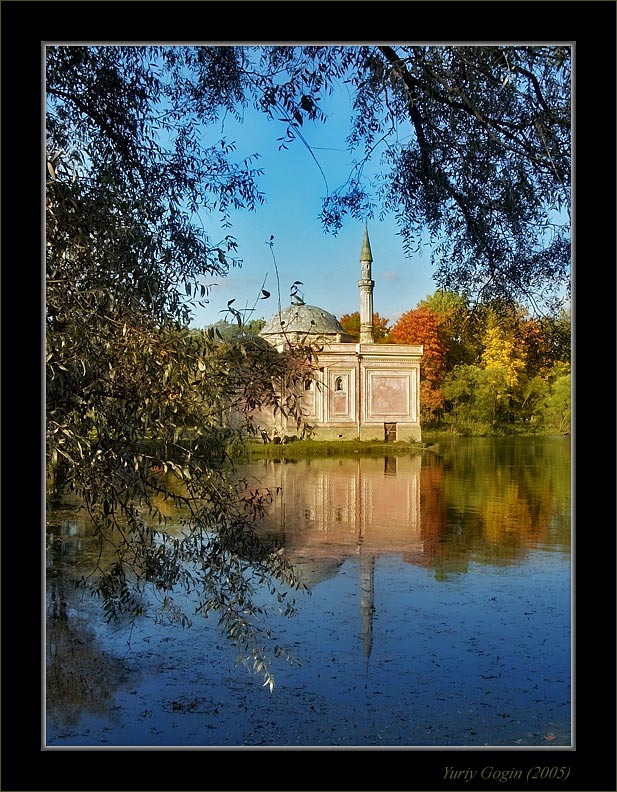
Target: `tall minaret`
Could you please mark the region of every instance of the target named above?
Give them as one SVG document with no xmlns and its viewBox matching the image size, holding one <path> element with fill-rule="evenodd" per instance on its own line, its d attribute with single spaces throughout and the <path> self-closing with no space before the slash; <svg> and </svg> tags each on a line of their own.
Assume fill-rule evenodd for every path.
<svg viewBox="0 0 617 792">
<path fill-rule="evenodd" d="M 358 283 L 360 290 L 360 343 L 370 343 L 374 342 L 373 326 L 373 289 L 375 284 L 371 277 L 371 265 L 373 261 L 369 239 L 367 226 L 365 225 L 363 244 L 360 256 L 361 270 L 361 278 Z"/>
</svg>

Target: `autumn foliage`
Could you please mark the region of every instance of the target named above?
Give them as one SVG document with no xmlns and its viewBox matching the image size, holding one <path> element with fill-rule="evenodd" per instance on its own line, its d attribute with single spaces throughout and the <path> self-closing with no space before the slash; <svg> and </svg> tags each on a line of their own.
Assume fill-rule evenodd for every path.
<svg viewBox="0 0 617 792">
<path fill-rule="evenodd" d="M 423 349 L 420 372 L 420 396 L 421 422 L 426 427 L 448 426 L 467 435 L 490 433 L 516 423 L 539 427 L 548 426 L 560 432 L 570 431 L 570 352 L 571 334 L 569 313 L 562 311 L 557 315 L 531 319 L 523 307 L 494 304 L 471 308 L 464 296 L 453 292 L 437 291 L 403 314 L 390 329 L 388 319 L 373 314 L 376 342 L 421 345 Z M 360 315 L 356 312 L 341 316 L 340 322 L 347 333 L 359 341 Z"/>
<path fill-rule="evenodd" d="M 424 420 L 434 420 L 444 408 L 444 400 L 440 387 L 440 382 L 446 372 L 446 348 L 443 342 L 440 326 L 440 317 L 435 311 L 427 307 L 422 306 L 404 313 L 396 323 L 391 334 L 391 338 L 395 343 L 423 345 L 423 354 L 421 368 L 420 397 L 421 401 L 421 415 Z"/>
<path fill-rule="evenodd" d="M 442 340 L 440 329 L 440 319 L 437 313 L 430 308 L 419 307 L 403 314 L 392 329 L 391 338 L 395 343 L 424 345 L 422 362 L 424 375 L 427 379 L 437 380 L 444 372 L 446 350 Z"/>
<path fill-rule="evenodd" d="M 555 427 L 560 433 L 569 429 L 570 318 L 565 310 L 556 316 L 530 319 L 522 307 L 511 306 L 509 310 L 495 305 L 471 309 L 461 295 L 438 291 L 401 316 L 390 332 L 390 342 L 423 346 L 420 387 L 421 419 L 425 426 L 447 424 L 465 433 L 485 433 L 513 423 Z"/>
<path fill-rule="evenodd" d="M 380 317 L 379 313 L 373 313 L 373 330 L 375 343 L 385 343 L 389 342 L 390 329 L 388 325 L 389 319 Z M 346 332 L 353 337 L 355 341 L 359 341 L 360 335 L 360 315 L 357 311 L 350 314 L 343 314 L 340 318 L 340 323 Z"/>
</svg>

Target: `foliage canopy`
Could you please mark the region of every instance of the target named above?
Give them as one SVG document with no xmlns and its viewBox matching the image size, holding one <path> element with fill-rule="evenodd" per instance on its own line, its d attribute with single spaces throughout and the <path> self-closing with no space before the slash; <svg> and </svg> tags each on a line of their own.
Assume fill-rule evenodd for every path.
<svg viewBox="0 0 617 792">
<path fill-rule="evenodd" d="M 324 198 L 322 217 L 325 229 L 337 232 L 346 213 L 363 220 L 377 211 L 395 213 L 406 252 L 412 253 L 427 230 L 432 239 L 436 283 L 441 289 L 465 292 L 484 302 L 499 298 L 532 306 L 539 296 L 552 307 L 569 292 L 571 77 L 569 47 L 559 46 L 390 46 L 322 47 L 260 47 L 258 65 L 248 78 L 247 92 L 257 105 L 286 124 L 287 143 L 302 136 L 301 126 L 308 120 L 327 120 L 318 103 L 342 85 L 350 91 L 354 108 L 347 144 L 359 159 L 345 186 Z M 372 183 L 366 179 L 367 163 L 379 155 L 382 170 Z M 254 53 L 243 49 L 236 52 L 243 69 Z"/>
<path fill-rule="evenodd" d="M 297 415 L 294 385 L 310 376 L 310 354 L 297 349 L 281 355 L 249 333 L 225 340 L 212 329 L 198 333 L 187 328 L 191 303 L 205 296 L 200 275 L 224 275 L 234 265 L 232 236 L 214 244 L 192 218 L 197 206 L 215 204 L 225 227 L 229 205 L 252 207 L 260 200 L 248 162 L 230 163 L 231 148 L 222 142 L 204 149 L 197 144 L 196 124 L 212 118 L 204 96 L 196 100 L 168 52 L 169 83 L 164 84 L 147 59 L 157 55 L 141 48 L 52 47 L 47 51 L 46 316 L 46 453 L 50 504 L 69 494 L 76 495 L 95 523 L 102 546 L 114 544 L 114 562 L 97 569 L 91 580 L 109 617 L 149 612 L 153 600 L 159 616 L 187 621 L 192 613 L 216 612 L 223 632 L 237 644 L 241 656 L 273 685 L 262 608 L 253 597 L 265 587 L 283 612 L 293 612 L 293 601 L 285 597 L 297 584 L 293 569 L 275 547 L 260 540 L 254 526 L 270 496 L 237 478 L 229 447 L 252 431 L 251 412 L 261 406 Z M 167 500 L 184 509 L 183 529 L 168 531 L 161 506 Z M 171 150 L 161 146 L 160 130 L 172 139 Z"/>
</svg>

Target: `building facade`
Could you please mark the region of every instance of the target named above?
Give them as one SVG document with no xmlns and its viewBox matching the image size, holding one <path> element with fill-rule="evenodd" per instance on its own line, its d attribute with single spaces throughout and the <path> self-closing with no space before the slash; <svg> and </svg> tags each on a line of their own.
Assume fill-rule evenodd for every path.
<svg viewBox="0 0 617 792">
<path fill-rule="evenodd" d="M 420 412 L 420 364 L 423 348 L 416 345 L 380 344 L 374 342 L 373 307 L 372 253 L 366 228 L 360 258 L 360 339 L 357 344 L 344 330 L 335 316 L 315 306 L 300 304 L 292 305 L 274 316 L 261 331 L 260 335 L 278 349 L 297 342 L 308 343 L 316 350 L 317 370 L 315 379 L 306 382 L 301 404 L 306 423 L 313 427 L 315 439 L 345 439 L 400 441 L 421 441 Z M 294 434 L 295 428 L 282 416 L 261 415 L 260 422 L 270 431 L 274 430 L 282 434 Z"/>
</svg>

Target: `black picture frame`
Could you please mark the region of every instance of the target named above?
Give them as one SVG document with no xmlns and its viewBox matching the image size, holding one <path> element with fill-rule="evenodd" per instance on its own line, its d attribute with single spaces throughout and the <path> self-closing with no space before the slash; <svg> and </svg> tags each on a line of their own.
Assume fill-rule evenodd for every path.
<svg viewBox="0 0 617 792">
<path fill-rule="evenodd" d="M 395 0 L 345 2 L 292 0 L 116 2 L 44 0 L 3 0 L 1 5 L 2 197 L 3 226 L 2 247 L 2 360 L 5 376 L 2 398 L 5 492 L 2 538 L 2 712 L 0 783 L 3 792 L 95 790 L 205 791 L 344 790 L 383 792 L 419 790 L 495 789 L 495 784 L 446 780 L 445 767 L 480 769 L 486 766 L 524 769 L 559 764 L 571 768 L 567 781 L 534 783 L 526 771 L 524 781 L 500 785 L 507 790 L 564 789 L 602 792 L 615 789 L 615 649 L 614 586 L 614 530 L 605 517 L 576 524 L 575 750 L 426 750 L 258 751 L 247 750 L 95 751 L 80 749 L 54 752 L 41 750 L 41 589 L 35 582 L 41 567 L 40 528 L 43 509 L 23 486 L 25 472 L 40 468 L 43 448 L 41 410 L 44 388 L 39 361 L 42 351 L 40 320 L 41 274 L 40 162 L 42 86 L 42 41 L 194 41 L 197 18 L 205 24 L 204 38 L 214 41 L 376 41 L 402 39 L 467 43 L 498 38 L 507 41 L 563 41 L 575 45 L 575 142 L 576 202 L 575 289 L 577 379 L 591 373 L 582 352 L 595 343 L 599 320 L 583 319 L 592 301 L 596 311 L 615 316 L 611 289 L 606 289 L 610 305 L 602 303 L 603 277 L 589 285 L 587 267 L 602 266 L 612 279 L 614 263 L 614 180 L 606 190 L 604 171 L 614 174 L 615 132 L 615 4 L 609 0 L 466 2 Z M 576 388 L 576 475 L 581 475 L 591 447 L 582 426 L 585 395 Z M 35 505 L 29 525 L 12 523 L 9 499 L 21 491 Z M 593 480 L 603 503 L 615 491 L 600 473 Z M 590 202 L 594 217 L 586 217 Z M 611 536 L 596 536 L 600 528 Z M 575 478 L 575 492 L 583 497 Z"/>
</svg>

